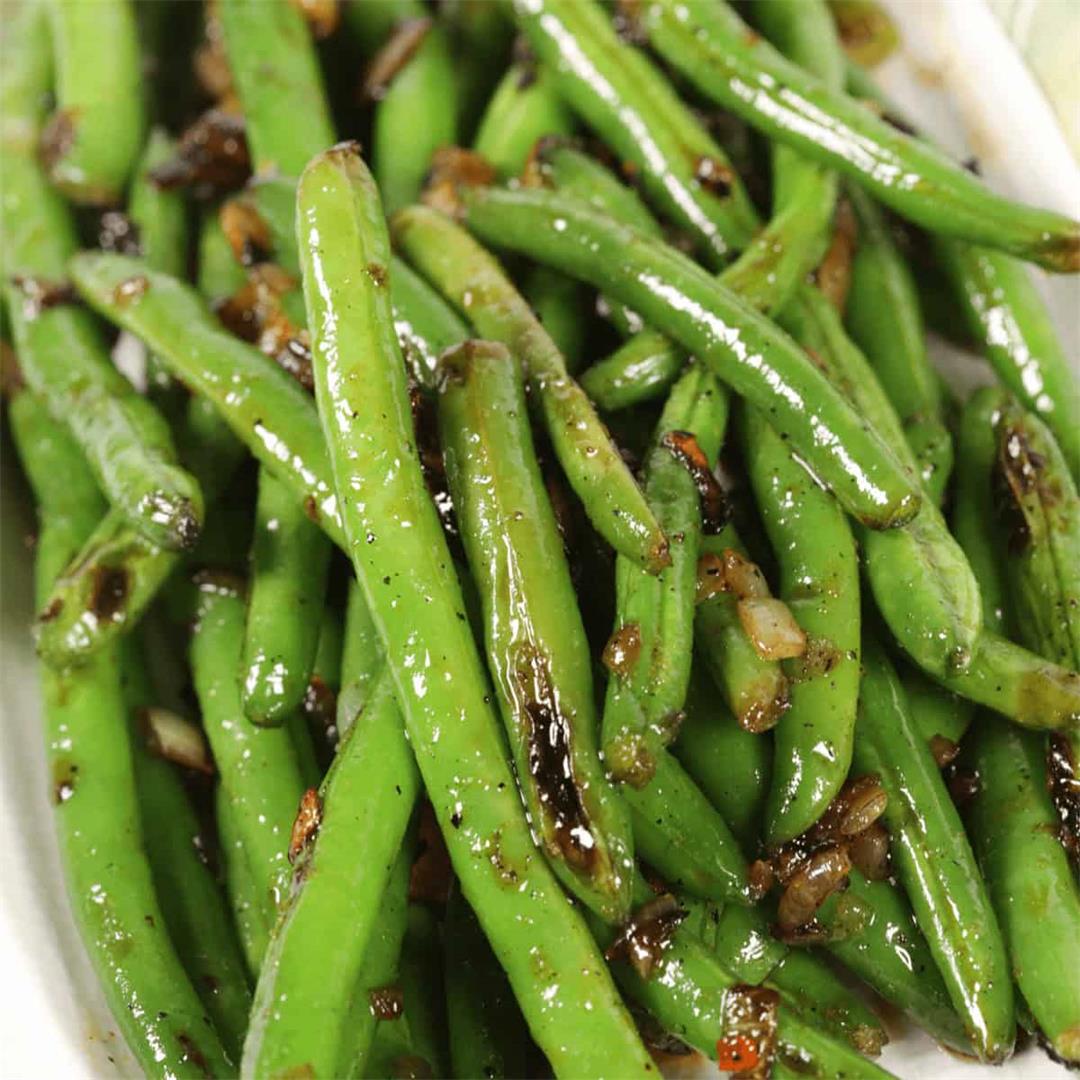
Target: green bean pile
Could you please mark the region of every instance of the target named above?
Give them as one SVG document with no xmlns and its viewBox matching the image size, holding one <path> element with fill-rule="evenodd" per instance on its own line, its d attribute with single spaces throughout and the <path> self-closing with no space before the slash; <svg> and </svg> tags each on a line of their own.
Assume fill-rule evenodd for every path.
<svg viewBox="0 0 1080 1080">
<path fill-rule="evenodd" d="M 698 1052 L 736 1077 L 872 1077 L 889 1034 L 856 979 L 952 1051 L 997 1064 L 1032 1037 L 1058 1062 L 1080 1064 L 1080 388 L 1022 260 L 1058 273 L 1080 272 L 1080 223 L 1004 199 L 914 131 L 845 52 L 854 5 L 828 0 L 641 0 L 618 6 L 591 0 L 214 0 L 205 4 L 19 0 L 6 24 L 2 79 L 3 387 L 8 431 L 37 504 L 36 627 L 53 814 L 74 918 L 120 1032 L 148 1077 L 638 1077 Z M 928 294 L 987 358 L 985 385 L 962 401 L 930 363 L 922 305 Z M 880 57 L 897 39 L 885 13 L 864 2 L 851 54 Z M 123 375 L 109 353 L 119 330 L 141 359 Z"/>
</svg>

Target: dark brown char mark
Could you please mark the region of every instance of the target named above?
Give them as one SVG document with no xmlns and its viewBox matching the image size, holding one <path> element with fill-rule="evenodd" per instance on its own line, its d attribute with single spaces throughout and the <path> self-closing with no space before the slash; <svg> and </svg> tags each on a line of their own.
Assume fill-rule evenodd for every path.
<svg viewBox="0 0 1080 1080">
<path fill-rule="evenodd" d="M 211 109 L 201 115 L 182 135 L 174 157 L 149 171 L 149 179 L 163 191 L 181 187 L 196 187 L 199 194 L 211 195 L 240 189 L 251 176 L 251 163 L 243 118 L 219 109 Z"/>
<path fill-rule="evenodd" d="M 688 470 L 699 493 L 703 522 L 703 532 L 707 535 L 714 535 L 720 532 L 730 516 L 726 498 L 718 482 L 709 467 L 707 459 L 693 434 L 685 431 L 676 430 L 668 432 L 662 437 L 660 445 L 671 452 Z"/>
<path fill-rule="evenodd" d="M 605 951 L 605 959 L 611 961 L 626 960 L 643 979 L 648 979 L 655 971 L 678 925 L 687 915 L 671 893 L 664 893 L 649 900 L 632 913 L 615 938 Z"/>
<path fill-rule="evenodd" d="M 1068 855 L 1075 861 L 1080 862 L 1080 773 L 1068 739 L 1065 735 L 1055 732 L 1050 734 L 1047 747 L 1047 785 L 1059 822 L 1058 836 Z"/>
<path fill-rule="evenodd" d="M 94 569 L 88 610 L 101 622 L 116 621 L 125 614 L 125 605 L 129 593 L 130 577 L 128 570 L 123 567 L 100 566 Z"/>
</svg>

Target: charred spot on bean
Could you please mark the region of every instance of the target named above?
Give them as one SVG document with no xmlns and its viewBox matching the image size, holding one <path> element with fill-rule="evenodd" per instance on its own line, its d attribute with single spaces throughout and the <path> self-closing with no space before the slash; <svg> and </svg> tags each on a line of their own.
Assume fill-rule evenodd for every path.
<svg viewBox="0 0 1080 1080">
<path fill-rule="evenodd" d="M 174 157 L 150 170 L 147 177 L 161 190 L 170 190 L 182 187 L 192 187 L 197 197 L 207 198 L 243 187 L 251 175 L 251 163 L 243 118 L 220 109 L 211 109 L 201 115 L 182 133 Z"/>
<path fill-rule="evenodd" d="M 753 701 L 741 707 L 737 716 L 740 727 L 751 734 L 760 734 L 773 728 L 790 707 L 790 692 L 787 680 L 784 680 L 773 697 L 768 702 Z"/>
<path fill-rule="evenodd" d="M 289 864 L 295 864 L 297 860 L 313 841 L 317 835 L 322 819 L 322 801 L 316 788 L 309 788 L 302 795 L 297 814 L 292 827 L 288 852 Z"/>
<path fill-rule="evenodd" d="M 669 431 L 661 438 L 660 445 L 669 451 L 688 471 L 698 491 L 703 521 L 703 531 L 707 536 L 719 533 L 730 517 L 730 509 L 726 497 L 694 435 L 688 431 Z"/>
<path fill-rule="evenodd" d="M 664 893 L 648 900 L 633 912 L 604 953 L 605 958 L 610 962 L 622 960 L 630 964 L 641 978 L 648 979 L 656 970 L 678 926 L 687 915 L 672 894 Z"/>
<path fill-rule="evenodd" d="M 421 803 L 419 815 L 417 854 L 410 872 L 409 899 L 436 905 L 446 904 L 453 876 L 448 853 L 431 804 L 426 800 Z"/>
<path fill-rule="evenodd" d="M 78 108 L 58 109 L 50 118 L 41 132 L 39 147 L 39 157 L 46 170 L 52 170 L 71 150 L 75 142 L 77 121 L 79 114 Z"/>
<path fill-rule="evenodd" d="M 1068 855 L 1075 861 L 1080 861 L 1080 775 L 1070 742 L 1065 735 L 1055 732 L 1050 734 L 1047 746 L 1047 787 L 1059 822 L 1058 836 Z"/>
<path fill-rule="evenodd" d="M 368 994 L 370 1011 L 372 1016 L 381 1021 L 393 1021 L 399 1019 L 404 1013 L 404 994 L 400 985 L 392 984 L 371 989 Z"/>
<path fill-rule="evenodd" d="M 201 1049 L 189 1033 L 181 1031 L 176 1036 L 186 1059 L 209 1080 L 213 1075 L 206 1058 Z"/>
<path fill-rule="evenodd" d="M 360 102 L 377 102 L 383 99 L 394 80 L 420 47 L 433 25 L 433 20 L 427 16 L 400 21 L 372 59 L 363 75 L 359 90 Z"/>
<path fill-rule="evenodd" d="M 645 46 L 648 42 L 648 35 L 642 18 L 641 5 L 641 0 L 619 0 L 613 18 L 613 25 L 617 35 L 623 42 L 636 46 Z"/>
<path fill-rule="evenodd" d="M 694 164 L 694 178 L 701 187 L 713 195 L 722 199 L 727 197 L 731 194 L 735 178 L 733 171 L 727 164 L 713 157 L 702 155 L 696 157 Z"/>
<path fill-rule="evenodd" d="M 843 658 L 843 654 L 830 639 L 810 636 L 807 640 L 806 650 L 802 656 L 788 662 L 787 671 L 790 679 L 796 683 L 826 676 L 831 673 Z"/>
<path fill-rule="evenodd" d="M 366 267 L 366 272 L 374 284 L 379 288 L 384 288 L 388 280 L 388 275 L 386 267 L 379 263 L 375 262 L 369 262 Z"/>
<path fill-rule="evenodd" d="M 931 737 L 928 744 L 932 755 L 939 769 L 943 768 L 954 761 L 960 750 L 959 744 L 938 733 Z"/>
<path fill-rule="evenodd" d="M 943 777 L 952 800 L 957 807 L 962 808 L 972 801 L 979 793 L 981 789 L 981 780 L 977 771 L 954 762 L 943 769 Z"/>
<path fill-rule="evenodd" d="M 35 319 L 45 311 L 58 306 L 79 303 L 79 297 L 73 286 L 67 281 L 51 281 L 41 277 L 26 275 L 13 275 L 10 280 L 15 287 L 23 294 L 23 316 L 29 320 Z"/>
<path fill-rule="evenodd" d="M 89 611 L 100 621 L 114 621 L 125 614 L 124 608 L 129 594 L 130 584 L 130 572 L 124 567 L 97 566 L 92 573 L 91 589 L 88 605 Z"/>
<path fill-rule="evenodd" d="M 63 609 L 63 602 L 60 597 L 56 597 L 43 609 L 38 618 L 38 623 L 47 623 L 53 621 L 59 616 Z"/>
<path fill-rule="evenodd" d="M 125 213 L 115 210 L 108 210 L 101 215 L 98 230 L 98 245 L 101 250 L 136 257 L 142 255 L 139 227 Z"/>
<path fill-rule="evenodd" d="M 333 688 L 328 685 L 320 675 L 314 673 L 310 679 L 303 698 L 302 707 L 304 713 L 307 717 L 327 730 L 333 725 L 335 720 L 337 696 Z"/>
<path fill-rule="evenodd" d="M 642 642 L 639 623 L 624 623 L 609 638 L 602 652 L 602 664 L 615 676 L 625 679 L 631 674 L 639 659 Z"/>
<path fill-rule="evenodd" d="M 1006 423 L 1000 430 L 994 483 L 995 503 L 999 518 L 1005 530 L 1010 554 L 1021 554 L 1032 542 L 1031 524 L 1027 502 L 1033 498 L 1051 504 L 1057 501 L 1059 495 L 1045 479 L 1045 458 L 1034 449 L 1022 423 Z"/>
</svg>

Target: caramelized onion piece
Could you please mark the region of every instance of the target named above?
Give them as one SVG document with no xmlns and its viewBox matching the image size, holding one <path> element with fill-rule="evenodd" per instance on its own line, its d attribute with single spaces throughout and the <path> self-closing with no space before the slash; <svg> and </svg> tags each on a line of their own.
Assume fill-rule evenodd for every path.
<svg viewBox="0 0 1080 1080">
<path fill-rule="evenodd" d="M 648 979 L 654 972 L 676 928 L 686 915 L 672 894 L 664 893 L 649 900 L 638 908 L 624 925 L 605 952 L 605 958 L 610 961 L 626 960 L 643 979 Z"/>
<path fill-rule="evenodd" d="M 840 844 L 821 849 L 810 856 L 806 863 L 788 880 L 778 906 L 778 920 L 781 930 L 790 931 L 809 922 L 825 899 L 844 885 L 852 864 L 846 848 Z"/>
<path fill-rule="evenodd" d="M 745 599 L 738 602 L 737 611 L 741 624 L 756 652 L 765 660 L 779 660 L 799 657 L 805 652 L 807 641 L 806 636 L 783 601 L 775 597 Z"/>
<path fill-rule="evenodd" d="M 872 881 L 883 880 L 889 876 L 889 833 L 879 822 L 875 822 L 852 839 L 848 846 L 848 851 L 853 865 L 867 878 Z"/>
<path fill-rule="evenodd" d="M 213 775 L 214 767 L 203 732 L 198 726 L 167 709 L 156 707 L 151 707 L 142 710 L 138 717 L 148 752 L 183 767 L 193 769 L 207 775 Z"/>
</svg>

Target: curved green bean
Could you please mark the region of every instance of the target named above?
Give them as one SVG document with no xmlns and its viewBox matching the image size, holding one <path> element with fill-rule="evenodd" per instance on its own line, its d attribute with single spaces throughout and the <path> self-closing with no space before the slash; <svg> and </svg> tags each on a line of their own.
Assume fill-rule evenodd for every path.
<svg viewBox="0 0 1080 1080">
<path fill-rule="evenodd" d="M 874 527 L 887 528 L 908 521 L 918 508 L 919 498 L 892 455 L 786 336 L 709 277 L 708 273 L 670 247 L 604 217 L 579 202 L 538 190 L 501 191 L 489 188 L 463 192 L 466 222 L 481 236 L 589 281 L 640 313 L 650 324 L 665 332 L 709 366 L 736 391 L 761 408 L 786 432 L 792 444 L 853 515 Z"/>
<path fill-rule="evenodd" d="M 557 93 L 554 75 L 547 68 L 518 62 L 508 67 L 487 105 L 474 138 L 473 147 L 495 170 L 500 179 L 508 179 L 520 174 L 539 137 L 547 135 L 571 135 L 575 128 L 573 116 Z"/>
<path fill-rule="evenodd" d="M 289 487 L 265 471 L 260 475 L 250 567 L 251 578 L 240 672 L 243 710 L 248 719 L 259 725 L 278 726 L 299 707 L 307 690 L 318 644 L 319 624 L 317 613 L 323 604 L 330 550 L 316 524 L 308 519 Z"/>
<path fill-rule="evenodd" d="M 1012 1052 L 1015 1024 L 1011 974 L 996 919 L 957 812 L 929 750 L 912 725 L 901 686 L 882 650 L 866 635 L 863 642 L 864 669 L 855 744 L 855 766 L 860 773 L 877 773 L 889 798 L 883 819 L 891 834 L 893 862 L 956 1009 L 980 1060 L 1002 1061 Z"/>
<path fill-rule="evenodd" d="M 887 881 L 869 881 L 854 867 L 849 873 L 847 890 L 830 896 L 816 913 L 815 919 L 825 933 L 824 948 L 887 1001 L 901 1009 L 937 1041 L 967 1054 L 972 1047 L 952 1004 L 929 947 L 901 890 Z"/>
<path fill-rule="evenodd" d="M 806 656 L 787 662 L 790 707 L 774 729 L 773 773 L 766 812 L 766 840 L 776 846 L 802 833 L 818 819 L 846 781 L 851 761 L 859 687 L 860 625 L 858 559 L 854 538 L 838 504 L 821 490 L 762 414 L 748 407 L 743 415 L 742 447 L 748 473 L 780 571 L 780 593 L 808 638 Z"/>
<path fill-rule="evenodd" d="M 42 668 L 43 712 L 54 821 L 73 915 L 116 1022 L 147 1075 L 203 1077 L 208 1071 L 227 1073 L 230 1064 L 169 938 L 143 845 L 127 715 L 117 658 L 111 651 L 82 667 L 61 673 Z M 93 479 L 75 443 L 58 430 L 43 406 L 26 391 L 20 391 L 9 412 L 13 438 L 38 500 L 42 534 L 35 571 L 37 596 L 43 598 L 53 579 L 89 534 L 100 512 Z"/>
<path fill-rule="evenodd" d="M 651 46 L 707 96 L 766 134 L 858 181 L 886 205 L 928 229 L 996 247 L 1060 272 L 1080 271 L 1080 225 L 1059 214 L 1017 204 L 991 193 L 979 180 L 930 145 L 902 133 L 838 90 L 834 90 L 789 61 L 749 30 L 733 10 L 719 0 L 698 0 L 690 5 L 679 0 L 647 0 L 641 18 Z"/>
<path fill-rule="evenodd" d="M 381 207 L 370 176 L 352 147 L 339 147 L 319 157 L 307 168 L 298 188 L 298 223 L 309 325 L 314 328 L 316 391 L 349 537 L 349 551 L 383 643 L 412 746 L 461 885 L 507 973 L 534 1037 L 558 1073 L 644 1075 L 654 1071 L 587 932 L 534 846 L 508 764 L 454 570 L 415 456 L 404 371 L 384 285 L 389 249 Z"/>
<path fill-rule="evenodd" d="M 639 487 L 585 394 L 567 373 L 564 358 L 504 273 L 498 262 L 454 222 L 428 207 L 414 206 L 396 214 L 392 223 L 394 242 L 408 259 L 474 325 L 480 336 L 504 343 L 522 366 L 543 417 L 556 456 L 597 531 L 618 550 L 656 573 L 668 560 L 668 545 Z"/>
<path fill-rule="evenodd" d="M 313 808 L 310 827 L 303 836 L 303 847 L 295 856 L 294 882 L 261 968 L 244 1053 L 242 1076 L 279 1076 L 306 1066 L 314 1076 L 332 1076 L 345 1031 L 350 993 L 363 972 L 363 963 L 380 914 L 380 901 L 387 888 L 419 790 L 419 776 L 405 735 L 390 676 L 384 674 L 377 682 L 362 715 L 345 738 L 320 789 L 304 795 Z"/>
<path fill-rule="evenodd" d="M 485 647 L 514 764 L 535 835 L 553 870 L 569 891 L 609 922 L 619 922 L 629 914 L 633 858 L 629 819 L 602 769 L 597 744 L 590 655 L 557 525 L 533 449 L 521 368 L 502 344 L 476 341 L 446 353 L 441 362 L 439 425 L 448 478 L 465 550 L 482 600 Z"/>
<path fill-rule="evenodd" d="M 250 869 L 236 821 L 236 814 L 223 787 L 219 785 L 215 793 L 215 812 L 221 855 L 225 890 L 249 974 L 255 980 L 270 941 L 270 928 L 267 923 L 262 895 Z"/>
<path fill-rule="evenodd" d="M 238 677 L 245 615 L 243 599 L 234 579 L 204 573 L 195 579 L 195 620 L 189 651 L 194 686 L 202 713 L 203 724 L 218 770 L 219 779 L 249 868 L 259 910 L 266 927 L 272 927 L 287 893 L 289 839 L 304 787 L 289 732 L 284 729 L 260 729 L 249 723 L 243 715 Z"/>
<path fill-rule="evenodd" d="M 57 108 L 41 136 L 41 157 L 52 183 L 67 197 L 77 203 L 104 204 L 119 203 L 142 146 L 146 116 L 141 59 L 134 5 L 127 0 L 108 0 L 90 5 L 59 0 L 49 0 L 47 5 L 55 67 Z"/>
<path fill-rule="evenodd" d="M 339 696 L 336 720 L 339 738 L 345 737 L 369 701 L 376 681 L 384 665 L 384 655 L 380 638 L 362 589 L 354 579 L 349 585 L 344 638 L 341 661 L 342 671 L 342 690 Z"/>
<path fill-rule="evenodd" d="M 525 1076 L 528 1033 L 505 976 L 481 931 L 478 921 L 456 888 L 448 900 L 444 931 L 446 999 L 452 1074 L 461 1077 L 479 1077 L 492 1080 Z"/>
<path fill-rule="evenodd" d="M 753 734 L 739 725 L 720 700 L 717 691 L 696 660 L 692 669 L 684 710 L 684 717 L 671 751 L 724 819 L 746 853 L 755 851 L 760 838 L 771 771 L 772 740 L 766 733 Z"/>
<path fill-rule="evenodd" d="M 619 40 L 606 12 L 591 0 L 532 0 L 514 5 L 518 24 L 543 62 L 553 71 L 559 91 L 579 115 L 626 161 L 635 167 L 650 198 L 671 219 L 687 229 L 711 262 L 717 265 L 750 241 L 756 225 L 756 215 L 739 179 L 722 151 L 644 54 Z"/>
<path fill-rule="evenodd" d="M 972 806 L 970 820 L 975 851 L 1009 951 L 1013 976 L 1041 1031 L 1055 1054 L 1066 1062 L 1080 1061 L 1080 892 L 1066 854 L 1057 837 L 1058 820 L 1046 789 L 1045 758 L 1040 740 L 993 717 L 983 716 L 975 729 L 970 748 L 970 763 L 977 771 L 980 785 Z"/>
</svg>

